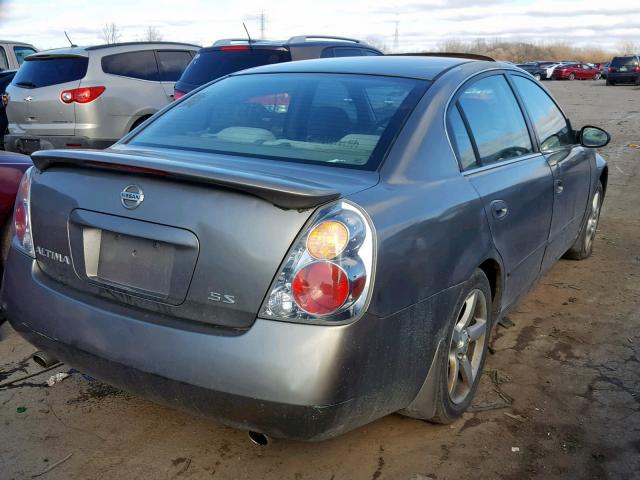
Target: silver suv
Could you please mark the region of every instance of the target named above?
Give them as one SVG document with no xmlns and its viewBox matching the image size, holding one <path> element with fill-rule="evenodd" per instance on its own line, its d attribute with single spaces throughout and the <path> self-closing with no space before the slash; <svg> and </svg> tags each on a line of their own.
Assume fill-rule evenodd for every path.
<svg viewBox="0 0 640 480">
<path fill-rule="evenodd" d="M 174 84 L 199 49 L 196 45 L 168 42 L 137 42 L 119 44 L 49 50 L 28 56 L 6 91 L 8 95 L 7 114 L 9 121 L 9 134 L 5 136 L 5 149 L 29 154 L 37 150 L 59 148 L 105 148 L 132 130 L 171 101 L 174 94 Z"/>
</svg>

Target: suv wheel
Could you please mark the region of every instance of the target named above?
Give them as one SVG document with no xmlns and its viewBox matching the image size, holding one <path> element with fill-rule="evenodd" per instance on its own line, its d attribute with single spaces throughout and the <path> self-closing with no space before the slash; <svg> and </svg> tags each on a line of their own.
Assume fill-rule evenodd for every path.
<svg viewBox="0 0 640 480">
<path fill-rule="evenodd" d="M 491 292 L 489 282 L 484 273 L 478 269 L 466 283 L 464 288 L 461 302 L 457 305 L 447 330 L 447 336 L 437 359 L 438 379 L 436 397 L 436 415 L 429 421 L 446 424 L 455 421 L 469 408 L 479 384 L 486 358 L 492 323 Z"/>
</svg>

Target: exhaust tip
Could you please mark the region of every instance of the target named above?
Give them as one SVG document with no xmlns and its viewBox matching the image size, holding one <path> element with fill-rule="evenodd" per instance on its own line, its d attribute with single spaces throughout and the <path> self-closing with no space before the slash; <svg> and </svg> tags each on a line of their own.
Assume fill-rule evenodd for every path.
<svg viewBox="0 0 640 480">
<path fill-rule="evenodd" d="M 261 446 L 268 446 L 270 442 L 270 438 L 266 435 L 258 432 L 253 431 L 249 431 L 248 434 L 250 441 L 256 445 Z"/>
<path fill-rule="evenodd" d="M 38 365 L 43 368 L 48 368 L 60 362 L 55 358 L 46 352 L 42 351 L 36 351 L 32 356 L 33 361 Z"/>
</svg>

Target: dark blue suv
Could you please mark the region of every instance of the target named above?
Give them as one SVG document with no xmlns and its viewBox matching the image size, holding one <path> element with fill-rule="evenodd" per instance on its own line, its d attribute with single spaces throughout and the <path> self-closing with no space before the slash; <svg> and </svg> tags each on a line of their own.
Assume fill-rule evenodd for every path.
<svg viewBox="0 0 640 480">
<path fill-rule="evenodd" d="M 356 39 L 340 37 L 313 35 L 314 36 L 295 36 L 286 41 L 268 41 L 264 40 L 252 41 L 245 39 L 224 39 L 216 41 L 211 47 L 202 48 L 187 67 L 175 86 L 174 98 L 177 99 L 194 89 L 213 80 L 237 71 L 259 66 L 301 60 L 321 58 L 362 56 L 378 56 L 384 53 L 369 45 Z"/>
</svg>

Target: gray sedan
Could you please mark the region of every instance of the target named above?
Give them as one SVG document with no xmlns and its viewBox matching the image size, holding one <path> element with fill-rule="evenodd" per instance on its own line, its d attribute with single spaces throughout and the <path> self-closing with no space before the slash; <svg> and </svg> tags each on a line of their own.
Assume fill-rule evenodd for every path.
<svg viewBox="0 0 640 480">
<path fill-rule="evenodd" d="M 32 156 L 35 166 L 22 179 L 15 214 L 15 232 L 4 282 L 3 302 L 10 323 L 29 341 L 65 362 L 104 381 L 155 400 L 185 408 L 247 431 L 256 442 L 266 443 L 269 436 L 318 441 L 340 434 L 394 412 L 442 423 L 454 422 L 470 406 L 480 378 L 493 325 L 562 256 L 583 260 L 590 255 L 609 174 L 605 162 L 594 150 L 610 141 L 607 133 L 592 126 L 575 131 L 551 95 L 524 71 L 505 64 L 456 58 L 363 57 L 306 61 L 262 67 L 234 74 L 195 90 L 105 151 L 40 151 Z"/>
</svg>

